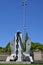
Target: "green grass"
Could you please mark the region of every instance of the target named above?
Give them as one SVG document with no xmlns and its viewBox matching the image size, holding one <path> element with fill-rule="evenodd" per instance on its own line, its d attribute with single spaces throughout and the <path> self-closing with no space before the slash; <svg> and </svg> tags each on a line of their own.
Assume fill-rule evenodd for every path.
<svg viewBox="0 0 43 65">
<path fill-rule="evenodd" d="M 0 65 L 43 65 L 43 64 L 5 64 L 1 63 Z"/>
</svg>

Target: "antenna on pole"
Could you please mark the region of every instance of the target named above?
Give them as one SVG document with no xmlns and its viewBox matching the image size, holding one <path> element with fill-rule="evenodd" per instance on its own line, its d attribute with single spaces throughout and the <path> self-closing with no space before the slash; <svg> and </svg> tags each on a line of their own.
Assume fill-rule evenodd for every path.
<svg viewBox="0 0 43 65">
<path fill-rule="evenodd" d="M 27 0 L 25 0 L 22 2 L 22 6 L 24 7 L 24 38 L 26 33 L 26 27 L 27 29 L 26 24 L 26 12 Z"/>
</svg>

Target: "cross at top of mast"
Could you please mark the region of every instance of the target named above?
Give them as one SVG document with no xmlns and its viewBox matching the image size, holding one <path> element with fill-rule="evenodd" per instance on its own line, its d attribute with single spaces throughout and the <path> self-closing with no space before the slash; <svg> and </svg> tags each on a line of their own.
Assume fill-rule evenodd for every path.
<svg viewBox="0 0 43 65">
<path fill-rule="evenodd" d="M 27 5 L 27 0 L 25 0 L 22 2 L 24 7 L 25 6 Z"/>
</svg>

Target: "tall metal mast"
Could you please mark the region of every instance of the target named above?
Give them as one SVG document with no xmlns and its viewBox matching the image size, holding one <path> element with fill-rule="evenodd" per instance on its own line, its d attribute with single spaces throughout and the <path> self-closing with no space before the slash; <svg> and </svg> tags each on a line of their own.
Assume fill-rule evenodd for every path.
<svg viewBox="0 0 43 65">
<path fill-rule="evenodd" d="M 27 0 L 24 0 L 22 3 L 22 4 L 24 8 L 24 36 L 26 33 L 26 12 Z"/>
</svg>

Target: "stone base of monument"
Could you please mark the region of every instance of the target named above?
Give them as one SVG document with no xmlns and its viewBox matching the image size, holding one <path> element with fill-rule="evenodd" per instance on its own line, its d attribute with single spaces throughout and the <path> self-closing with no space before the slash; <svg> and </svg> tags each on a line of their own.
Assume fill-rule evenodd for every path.
<svg viewBox="0 0 43 65">
<path fill-rule="evenodd" d="M 20 58 L 20 54 L 18 60 L 15 60 L 16 56 L 16 54 L 12 54 L 12 55 L 7 57 L 6 62 L 14 62 L 25 63 L 29 63 L 33 62 L 33 60 L 31 56 L 29 54 L 23 53 L 22 58 Z"/>
<path fill-rule="evenodd" d="M 28 55 L 25 51 L 23 54 L 23 61 L 29 62 L 33 62 L 32 55 L 31 57 L 29 53 Z"/>
<path fill-rule="evenodd" d="M 14 61 L 14 60 L 16 56 L 16 54 L 11 54 L 11 55 L 7 57 L 6 62 L 13 61 Z"/>
</svg>

